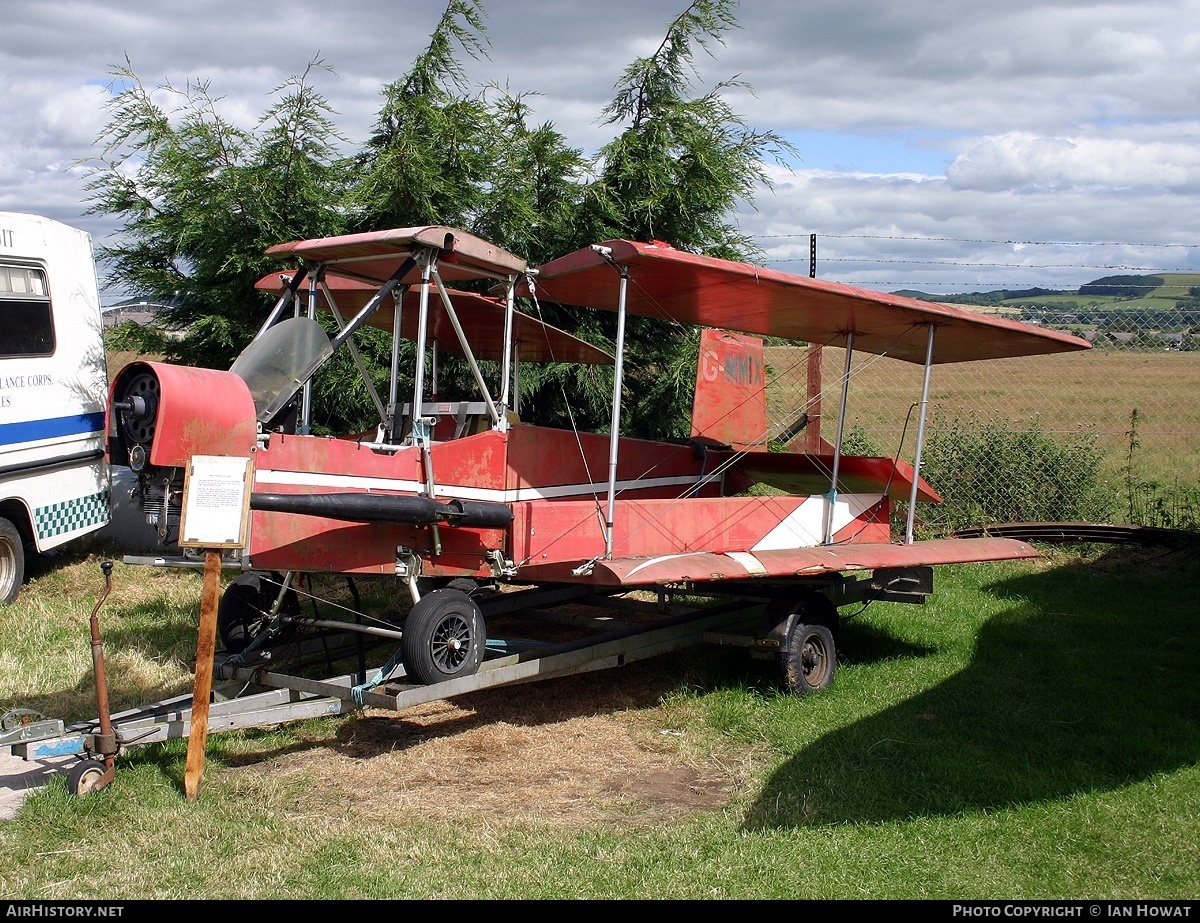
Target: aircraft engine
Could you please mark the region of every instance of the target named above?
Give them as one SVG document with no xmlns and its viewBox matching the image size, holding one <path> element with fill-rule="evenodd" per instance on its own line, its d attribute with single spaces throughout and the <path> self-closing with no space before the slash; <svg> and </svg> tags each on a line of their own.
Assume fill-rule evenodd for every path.
<svg viewBox="0 0 1200 923">
<path fill-rule="evenodd" d="M 230 372 L 140 361 L 129 364 L 114 380 L 110 393 L 107 436 L 109 464 L 130 468 L 137 476 L 136 496 L 149 524 L 154 525 L 164 545 L 175 540 L 182 506 L 183 478 L 188 462 L 195 455 L 249 456 L 256 443 L 257 426 L 254 402 L 244 380 Z"/>
</svg>

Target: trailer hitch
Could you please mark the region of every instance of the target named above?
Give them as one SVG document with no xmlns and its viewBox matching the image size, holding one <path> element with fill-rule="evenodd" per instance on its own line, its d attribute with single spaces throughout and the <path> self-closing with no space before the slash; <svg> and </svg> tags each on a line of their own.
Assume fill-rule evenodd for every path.
<svg viewBox="0 0 1200 923">
<path fill-rule="evenodd" d="M 52 719 L 38 711 L 26 708 L 15 708 L 4 713 L 0 718 L 0 746 L 6 746 L 62 735 L 65 729 L 64 722 L 60 719 Z"/>
</svg>

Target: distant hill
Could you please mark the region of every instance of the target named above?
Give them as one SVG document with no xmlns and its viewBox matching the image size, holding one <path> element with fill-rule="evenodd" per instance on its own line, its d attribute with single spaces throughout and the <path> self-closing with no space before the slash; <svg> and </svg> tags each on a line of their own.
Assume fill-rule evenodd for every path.
<svg viewBox="0 0 1200 923">
<path fill-rule="evenodd" d="M 982 306 L 1003 306 L 1017 303 L 1025 305 L 1052 302 L 1069 302 L 1078 305 L 1089 304 L 1127 307 L 1154 302 L 1159 306 L 1197 298 L 1200 294 L 1200 273 L 1157 273 L 1141 275 L 1118 275 L 1102 277 L 1087 283 L 1074 290 L 1058 290 L 1039 288 L 1016 290 L 1001 289 L 991 291 L 936 295 L 915 290 L 899 290 L 895 294 L 927 301 Z"/>
<path fill-rule="evenodd" d="M 927 301 L 965 305 L 978 312 L 1005 316 L 1031 324 L 1069 331 L 1107 349 L 1200 351 L 1200 273 L 1156 273 L 1141 275 L 1117 275 L 1098 278 L 1073 290 L 1056 290 L 1040 288 L 934 295 L 914 290 L 906 290 L 895 293 Z"/>
<path fill-rule="evenodd" d="M 1078 295 L 1097 295 L 1129 298 L 1146 296 L 1165 285 L 1165 279 L 1160 275 L 1121 275 L 1119 276 L 1107 276 L 1081 286 L 1078 290 Z"/>
<path fill-rule="evenodd" d="M 1021 290 L 1003 290 L 945 295 L 933 295 L 913 290 L 902 290 L 895 293 L 906 297 L 929 301 L 988 306 L 1000 305 L 1007 301 L 1018 299 L 1030 299 L 1071 293 L 1041 288 L 1033 288 Z"/>
</svg>

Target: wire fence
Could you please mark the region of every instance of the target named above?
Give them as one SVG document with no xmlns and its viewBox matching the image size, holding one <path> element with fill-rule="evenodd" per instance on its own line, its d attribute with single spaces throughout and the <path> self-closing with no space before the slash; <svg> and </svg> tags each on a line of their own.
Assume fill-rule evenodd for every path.
<svg viewBox="0 0 1200 923">
<path fill-rule="evenodd" d="M 922 504 L 918 519 L 928 530 L 943 531 L 990 522 L 1102 522 L 1200 530 L 1200 351 L 1177 348 L 1157 340 L 1158 330 L 1137 330 L 1128 340 L 1106 341 L 1084 352 L 938 365 L 931 372 L 922 472 L 946 502 L 936 508 Z M 921 366 L 871 355 L 853 354 L 843 433 L 846 452 L 897 457 L 913 463 L 924 371 Z M 807 351 L 803 346 L 772 346 L 767 349 L 771 435 L 777 439 L 808 404 Z M 838 430 L 845 352 L 840 349 L 822 349 L 820 434 L 832 443 Z"/>
<path fill-rule="evenodd" d="M 979 293 L 980 309 L 1068 331 L 1090 339 L 1094 348 L 1083 352 L 934 366 L 931 377 L 921 472 L 946 502 L 920 505 L 917 522 L 931 533 L 1002 522 L 1096 522 L 1200 530 L 1200 244 L 934 238 L 870 235 L 783 234 L 761 238 L 774 263 L 807 264 L 811 274 L 884 290 Z M 924 371 L 921 366 L 855 353 L 844 422 L 838 418 L 845 352 L 828 347 L 822 351 L 820 434 L 831 442 L 842 424 L 846 451 L 913 460 Z M 801 346 L 769 346 L 771 434 L 779 438 L 808 402 L 806 349 Z M 895 281 L 898 264 L 919 265 L 923 281 Z M 1080 270 L 1093 270 L 1092 281 L 1079 287 Z M 983 308 L 990 292 L 998 303 Z"/>
</svg>

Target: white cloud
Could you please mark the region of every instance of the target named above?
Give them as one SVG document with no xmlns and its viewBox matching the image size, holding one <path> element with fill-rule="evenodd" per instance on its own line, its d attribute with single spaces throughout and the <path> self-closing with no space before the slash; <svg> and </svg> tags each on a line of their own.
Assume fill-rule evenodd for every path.
<svg viewBox="0 0 1200 923">
<path fill-rule="evenodd" d="M 1200 193 L 1200 142 L 1170 141 L 1144 142 L 1132 139 L 1038 137 L 1028 133 L 1012 133 L 983 139 L 956 158 L 946 172 L 954 188 L 966 190 L 1051 192 L 1077 188 L 1106 189 L 1123 192 L 1141 190 L 1150 193 L 1164 191 L 1190 195 Z"/>
<path fill-rule="evenodd" d="M 1079 186 L 1046 195 L 959 188 L 944 178 L 909 175 L 851 174 L 775 170 L 776 192 L 759 197 L 756 210 L 743 213 L 741 225 L 766 250 L 768 264 L 795 271 L 807 271 L 809 234 L 818 234 L 818 274 L 825 278 L 884 289 L 913 288 L 937 292 L 1035 287 L 1073 287 L 1115 271 L 1200 271 L 1192 213 L 1180 209 L 1180 194 L 1160 191 L 1134 195 Z M 1196 205 L 1194 195 L 1183 199 Z"/>
<path fill-rule="evenodd" d="M 836 4 L 796 4 L 794 0 L 745 0 L 737 13 L 741 26 L 696 59 L 700 89 L 737 75 L 756 91 L 730 95 L 735 108 L 755 127 L 787 133 L 822 132 L 821 150 L 805 152 L 796 174 L 777 170 L 777 193 L 763 193 L 741 221 L 755 235 L 803 234 L 804 240 L 764 237 L 780 259 L 807 260 L 807 233 L 821 234 L 822 268 L 847 281 L 901 282 L 951 278 L 1024 287 L 1062 278 L 1076 285 L 1095 275 L 1091 265 L 1154 265 L 1164 269 L 1193 260 L 1195 249 L 1165 246 L 1197 240 L 1194 215 L 1200 214 L 1200 0 L 1012 0 L 998 7 L 960 0 L 905 7 L 890 0 L 849 0 Z M 207 80 L 227 119 L 252 127 L 269 103 L 271 90 L 318 55 L 337 71 L 314 78 L 335 109 L 340 130 L 357 144 L 370 132 L 385 83 L 403 76 L 442 12 L 442 0 L 348 0 L 334 10 L 319 0 L 214 0 L 195 6 L 167 0 L 41 0 L 6 9 L 6 38 L 0 55 L 0 208 L 44 212 L 107 234 L 108 225 L 89 217 L 74 162 L 98 154 L 94 139 L 106 120 L 102 102 L 111 67 L 128 60 L 147 85 Z M 475 84 L 494 82 L 528 94 L 537 121 L 551 121 L 577 146 L 593 151 L 614 133 L 597 122 L 625 65 L 652 50 L 687 0 L 651 0 L 615 7 L 586 0 L 486 0 L 491 57 L 465 63 Z M 1159 246 L 1142 250 L 969 243 L 991 240 L 1144 242 Z"/>
</svg>

